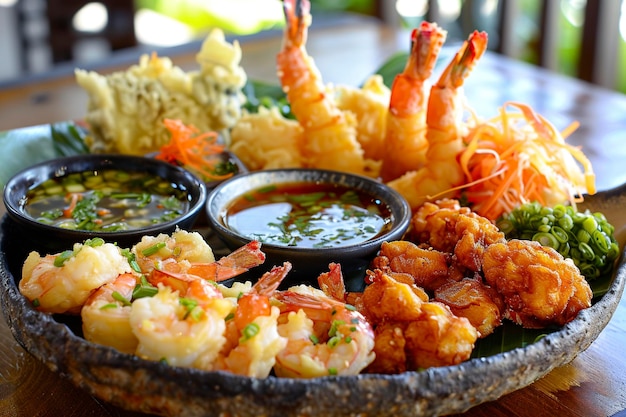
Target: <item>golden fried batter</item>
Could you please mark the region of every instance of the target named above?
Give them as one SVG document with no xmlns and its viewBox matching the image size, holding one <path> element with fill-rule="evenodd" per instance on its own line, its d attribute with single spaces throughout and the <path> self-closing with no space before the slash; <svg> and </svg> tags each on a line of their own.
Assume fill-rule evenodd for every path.
<svg viewBox="0 0 626 417">
<path fill-rule="evenodd" d="M 396 320 L 409 321 L 419 319 L 421 312 L 421 305 L 428 300 L 428 296 L 418 287 L 397 281 L 391 276 L 379 270 L 374 271 L 373 283 L 364 290 L 361 300 L 364 307 L 363 314 L 373 323 L 380 323 L 384 320 L 390 318 Z"/>
<path fill-rule="evenodd" d="M 439 251 L 421 248 L 409 241 L 395 241 L 393 242 L 385 242 L 381 245 L 381 249 L 378 256 L 373 260 L 373 266 L 386 272 L 405 273 L 411 275 L 416 285 L 423 288 L 428 291 L 432 291 L 450 280 L 449 277 L 449 255 Z"/>
<path fill-rule="evenodd" d="M 478 279 L 467 278 L 457 282 L 451 282 L 443 285 L 436 290 L 434 299 L 447 305 L 456 316 L 462 317 L 466 317 L 479 333 L 480 338 L 485 337 L 492 333 L 497 327 L 501 325 L 504 308 L 504 304 L 501 296 L 492 288 L 484 284 Z"/>
<path fill-rule="evenodd" d="M 592 292 L 585 279 L 571 260 L 565 258 L 552 248 L 542 246 L 537 242 L 522 240 L 512 240 L 502 243 L 496 243 L 488 246 L 484 254 L 483 269 L 485 280 L 503 296 L 506 307 L 505 316 L 526 328 L 541 328 L 552 324 L 563 325 L 575 318 L 579 311 L 591 305 Z"/>
<path fill-rule="evenodd" d="M 472 212 L 469 208 L 460 206 L 456 200 L 447 199 L 432 203 L 427 203 L 418 210 L 412 220 L 411 240 L 419 244 L 427 244 L 438 251 L 454 253 L 454 262 L 472 272 L 477 272 L 481 270 L 482 259 L 485 248 L 492 243 L 505 241 L 505 235 L 488 219 Z"/>
<path fill-rule="evenodd" d="M 407 356 L 405 352 L 406 342 L 403 329 L 407 323 L 384 322 L 375 327 L 375 344 L 374 348 L 375 358 L 373 362 L 366 368 L 366 372 L 371 373 L 393 374 L 400 373 L 407 371 Z"/>
<path fill-rule="evenodd" d="M 393 373 L 436 366 L 455 365 L 469 358 L 478 335 L 477 331 L 467 319 L 455 316 L 445 304 L 430 301 L 415 294 L 416 286 L 395 280 L 389 275 L 380 270 L 374 270 L 372 277 L 373 283 L 366 288 L 362 298 L 364 309 L 363 313 L 374 327 L 376 360 L 368 367 L 367 372 Z"/>
<path fill-rule="evenodd" d="M 456 317 L 445 304 L 434 302 L 427 302 L 422 307 L 422 315 L 419 320 L 409 323 L 405 331 L 407 359 L 409 368 L 414 370 L 437 366 L 456 365 L 468 359 L 471 354 L 478 336 L 478 332 L 465 317 Z"/>
</svg>

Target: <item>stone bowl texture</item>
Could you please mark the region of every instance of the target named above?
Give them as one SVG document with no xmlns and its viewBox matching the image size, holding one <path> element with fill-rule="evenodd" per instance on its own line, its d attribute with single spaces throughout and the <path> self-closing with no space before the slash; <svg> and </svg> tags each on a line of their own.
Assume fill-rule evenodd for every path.
<svg viewBox="0 0 626 417">
<path fill-rule="evenodd" d="M 350 416 L 430 416 L 463 412 L 476 405 L 493 400 L 533 383 L 557 367 L 567 364 L 592 343 L 607 324 L 618 304 L 624 289 L 626 266 L 623 255 L 617 266 L 606 293 L 564 327 L 525 347 L 486 357 L 474 358 L 456 366 L 440 367 L 394 375 L 365 374 L 357 376 L 338 376 L 304 380 L 270 377 L 263 379 L 248 378 L 220 372 L 210 372 L 169 366 L 161 363 L 148 361 L 85 341 L 75 329 L 81 327 L 67 319 L 36 312 L 19 292 L 17 286 L 25 249 L 16 249 L 11 220 L 4 217 L 0 237 L 2 251 L 0 270 L 2 309 L 16 340 L 32 355 L 53 370 L 96 397 L 126 409 L 166 416 Z M 626 221 L 616 214 L 626 198 L 626 188 L 620 188 L 597 194 L 587 199 L 584 208 L 603 211 L 616 227 L 618 239 L 623 248 Z"/>
</svg>

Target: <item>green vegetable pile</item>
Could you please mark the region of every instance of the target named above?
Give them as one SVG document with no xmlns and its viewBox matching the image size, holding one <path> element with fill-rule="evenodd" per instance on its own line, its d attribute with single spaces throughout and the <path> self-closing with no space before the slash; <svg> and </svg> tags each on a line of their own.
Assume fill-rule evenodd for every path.
<svg viewBox="0 0 626 417">
<path fill-rule="evenodd" d="M 495 223 L 505 235 L 507 239 L 521 239 L 538 241 L 544 246 L 548 246 L 555 249 L 565 257 L 571 258 L 578 267 L 587 280 L 592 280 L 612 271 L 614 262 L 619 256 L 619 246 L 614 236 L 614 226 L 610 224 L 602 213 L 592 213 L 588 210 L 579 213 L 573 206 L 558 205 L 552 208 L 543 206 L 536 202 L 525 204 L 502 216 Z"/>
</svg>

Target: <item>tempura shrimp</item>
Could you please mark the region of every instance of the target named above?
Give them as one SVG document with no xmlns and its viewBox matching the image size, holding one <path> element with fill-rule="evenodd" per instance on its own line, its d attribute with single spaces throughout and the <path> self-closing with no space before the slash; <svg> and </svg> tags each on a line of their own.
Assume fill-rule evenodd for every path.
<svg viewBox="0 0 626 417">
<path fill-rule="evenodd" d="M 134 289 L 138 282 L 138 277 L 131 273 L 120 274 L 114 281 L 104 285 L 94 292 L 87 300 L 81 311 L 83 337 L 90 342 L 112 347 L 124 353 L 134 354 L 138 343 L 137 338 L 132 331 L 130 324 L 131 301 Z"/>
<path fill-rule="evenodd" d="M 457 160 L 457 156 L 464 148 L 463 137 L 464 133 L 463 114 L 464 109 L 463 102 L 462 86 L 464 81 L 485 51 L 487 46 L 487 33 L 474 31 L 469 37 L 443 72 L 437 82 L 430 90 L 426 120 L 428 149 L 426 153 L 426 163 L 420 170 L 411 171 L 387 184 L 406 197 L 413 210 L 423 203 L 432 199 L 452 196 L 453 188 L 463 184 L 464 174 L 460 164 Z"/>
<path fill-rule="evenodd" d="M 274 267 L 263 275 L 252 287 L 250 291 L 238 297 L 236 307 L 234 311 L 226 322 L 226 343 L 215 362 L 214 369 L 219 370 L 224 370 L 234 373 L 254 377 L 267 377 L 275 364 L 276 355 L 286 347 L 287 339 L 278 333 L 277 324 L 280 313 L 279 308 L 271 305 L 271 297 L 291 268 L 291 264 L 287 262 L 282 267 Z"/>
<path fill-rule="evenodd" d="M 381 176 L 384 182 L 393 180 L 410 171 L 416 171 L 424 165 L 428 144 L 426 138 L 426 108 L 428 95 L 426 82 L 430 78 L 447 33 L 436 24 L 424 21 L 418 28 L 414 29 L 411 35 L 412 46 L 409 58 L 403 72 L 396 76 L 392 85 L 386 125 L 385 146 L 381 170 Z"/>
<path fill-rule="evenodd" d="M 29 254 L 22 267 L 22 278 L 19 284 L 19 289 L 22 294 L 31 301 L 38 310 L 49 313 L 61 313 L 78 314 L 89 296 L 101 286 L 116 279 L 120 275 L 131 271 L 131 267 L 126 257 L 122 255 L 119 247 L 111 243 L 105 243 L 100 239 L 94 239 L 74 244 L 73 249 L 57 254 L 50 254 L 43 257 L 38 253 L 33 251 Z"/>
<path fill-rule="evenodd" d="M 303 155 L 309 167 L 332 169 L 360 174 L 366 174 L 366 167 L 363 151 L 356 137 L 356 122 L 350 114 L 342 112 L 337 106 L 332 95 L 324 86 L 319 71 L 306 51 L 305 46 L 308 29 L 311 21 L 309 0 L 284 0 L 283 5 L 286 21 L 282 48 L 277 57 L 278 76 L 291 106 L 291 110 L 304 130 Z"/>
<path fill-rule="evenodd" d="M 141 298 L 133 301 L 130 316 L 130 325 L 139 342 L 135 353 L 142 358 L 158 361 L 162 360 L 173 366 L 192 367 L 202 369 L 211 369 L 213 363 L 226 341 L 224 334 L 225 328 L 225 318 L 231 310 L 231 303 L 224 299 L 215 286 L 203 279 L 184 278 L 187 289 L 183 295 L 162 284 L 158 284 L 158 293 L 152 297 Z"/>
<path fill-rule="evenodd" d="M 279 324 L 278 332 L 288 339 L 287 347 L 277 354 L 274 370 L 278 376 L 298 378 L 309 378 L 333 375 L 357 375 L 374 360 L 374 336 L 372 328 L 365 318 L 351 306 L 325 296 L 322 292 L 311 287 L 309 292 L 289 290 L 277 293 L 276 297 L 281 303 L 281 311 L 287 320 Z"/>
</svg>

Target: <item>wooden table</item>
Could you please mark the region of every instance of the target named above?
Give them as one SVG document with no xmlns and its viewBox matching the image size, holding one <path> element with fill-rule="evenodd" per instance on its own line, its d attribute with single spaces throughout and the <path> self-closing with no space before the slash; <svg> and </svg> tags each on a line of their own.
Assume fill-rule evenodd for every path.
<svg viewBox="0 0 626 417">
<path fill-rule="evenodd" d="M 598 188 L 605 189 L 626 182 L 626 169 L 621 165 L 626 158 L 626 96 L 557 75 L 489 53 L 483 59 L 467 82 L 466 91 L 470 104 L 483 116 L 495 115 L 498 107 L 509 99 L 529 104 L 562 129 L 575 119 L 582 125 L 568 141 L 581 146 L 592 161 L 598 176 Z M 626 363 L 623 352 L 626 341 L 626 301 L 622 301 L 608 325 L 593 344 L 569 364 L 553 371 L 544 378 L 525 388 L 507 395 L 496 401 L 480 405 L 466 412 L 463 416 L 537 416 L 541 415 L 578 416 L 611 416 L 624 413 L 626 406 Z M 34 359 L 16 343 L 4 320 L 0 319 L 0 416 L 133 416 L 138 414 L 124 411 L 91 397 L 50 371 Z M 341 25 L 328 25 L 312 30 L 309 37 L 308 47 L 326 82 L 358 84 L 393 54 L 408 47 L 408 34 L 383 27 L 374 22 L 349 21 Z M 34 79 L 27 83 L 20 83 L 0 89 L 0 130 L 81 118 L 85 113 L 87 96 L 75 83 L 69 68 L 50 77 Z M 272 35 L 254 39 L 242 39 L 243 65 L 250 78 L 276 83 L 274 57 L 280 46 L 280 38 Z M 185 69 L 193 69 L 195 49 L 184 49 L 170 52 L 174 62 Z M 134 55 L 130 61 L 118 60 L 108 67 L 100 67 L 99 71 L 106 72 L 125 67 L 138 59 Z"/>
</svg>

